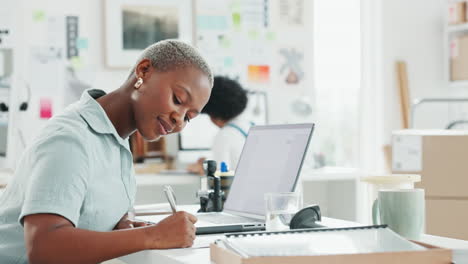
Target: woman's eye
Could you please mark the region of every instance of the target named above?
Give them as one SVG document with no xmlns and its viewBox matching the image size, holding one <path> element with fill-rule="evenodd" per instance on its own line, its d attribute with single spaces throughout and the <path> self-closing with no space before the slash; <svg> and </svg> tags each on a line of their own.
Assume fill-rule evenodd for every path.
<svg viewBox="0 0 468 264">
<path fill-rule="evenodd" d="M 190 122 L 190 118 L 187 116 L 185 116 L 185 122 Z"/>
<path fill-rule="evenodd" d="M 173 97 L 174 103 L 178 105 L 182 103 L 180 101 L 177 97 L 177 96 L 174 95 Z"/>
</svg>

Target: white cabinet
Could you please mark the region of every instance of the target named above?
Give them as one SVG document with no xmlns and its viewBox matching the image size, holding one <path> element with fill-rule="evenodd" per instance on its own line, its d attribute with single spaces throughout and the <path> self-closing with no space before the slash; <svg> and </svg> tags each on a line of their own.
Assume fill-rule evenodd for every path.
<svg viewBox="0 0 468 264">
<path fill-rule="evenodd" d="M 367 199 L 367 186 L 361 182 L 361 177 L 366 174 L 355 169 L 346 169 L 333 168 L 329 169 L 324 169 L 305 171 L 301 172 L 303 198 L 304 202 L 304 206 L 312 204 L 319 204 L 323 216 L 364 223 L 369 223 L 370 216 L 370 212 Z"/>
</svg>

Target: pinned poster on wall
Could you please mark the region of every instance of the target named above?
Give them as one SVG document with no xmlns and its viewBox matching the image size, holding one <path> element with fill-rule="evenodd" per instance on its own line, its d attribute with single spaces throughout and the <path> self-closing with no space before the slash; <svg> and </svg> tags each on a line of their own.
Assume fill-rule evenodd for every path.
<svg viewBox="0 0 468 264">
<path fill-rule="evenodd" d="M 286 28 L 291 29 L 295 28 L 296 29 L 304 28 L 307 23 L 305 13 L 312 1 L 302 0 L 278 0 L 272 1 L 271 10 L 271 15 L 272 23 L 274 27 L 286 29 Z"/>
<path fill-rule="evenodd" d="M 197 29 L 200 30 L 206 30 L 223 31 L 228 30 L 228 26 L 229 26 L 227 17 L 222 15 L 200 15 L 198 16 L 197 17 Z"/>
<path fill-rule="evenodd" d="M 265 28 L 269 27 L 269 0 L 252 0 L 248 1 L 244 1 L 240 2 L 240 8 L 241 14 L 240 23 L 247 28 Z"/>
<path fill-rule="evenodd" d="M 263 84 L 271 82 L 270 81 L 270 66 L 268 65 L 248 65 L 248 81 L 250 82 L 259 84 L 259 83 Z"/>
<path fill-rule="evenodd" d="M 294 47 L 283 47 L 285 48 L 280 48 L 278 52 L 280 56 L 280 65 L 279 72 L 280 78 L 285 84 L 290 85 L 297 85 L 303 82 L 304 76 L 304 51 L 298 48 Z"/>
<path fill-rule="evenodd" d="M 41 97 L 39 107 L 40 105 L 40 118 L 43 119 L 47 119 L 51 118 L 53 113 L 52 110 L 52 99 L 48 98 L 42 98 Z"/>
</svg>

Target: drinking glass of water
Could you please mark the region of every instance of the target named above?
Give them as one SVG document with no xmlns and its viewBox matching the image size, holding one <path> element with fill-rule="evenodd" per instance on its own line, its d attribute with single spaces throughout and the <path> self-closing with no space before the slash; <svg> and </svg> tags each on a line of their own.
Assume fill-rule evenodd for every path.
<svg viewBox="0 0 468 264">
<path fill-rule="evenodd" d="M 289 230 L 289 225 L 291 220 L 295 213 L 302 209 L 303 203 L 302 197 L 301 193 L 287 192 L 282 192 L 278 193 L 265 193 L 266 217 L 266 231 L 276 231 Z"/>
</svg>

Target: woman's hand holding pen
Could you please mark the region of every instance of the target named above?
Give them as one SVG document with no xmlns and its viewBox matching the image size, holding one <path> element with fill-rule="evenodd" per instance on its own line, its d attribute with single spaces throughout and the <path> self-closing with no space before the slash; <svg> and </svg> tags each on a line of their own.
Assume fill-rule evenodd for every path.
<svg viewBox="0 0 468 264">
<path fill-rule="evenodd" d="M 194 225 L 198 219 L 193 215 L 183 211 L 179 211 L 161 221 L 157 225 L 145 227 L 147 238 L 147 249 L 152 249 L 182 248 L 192 246 L 195 238 L 196 230 Z"/>
</svg>

